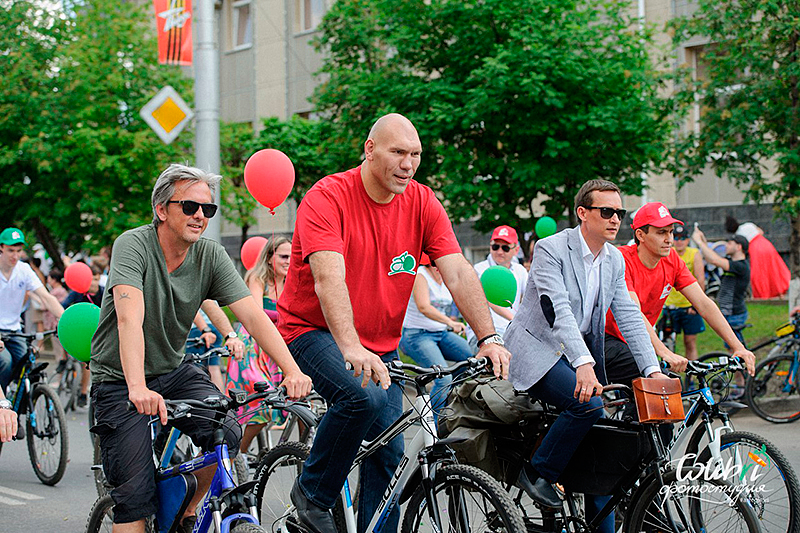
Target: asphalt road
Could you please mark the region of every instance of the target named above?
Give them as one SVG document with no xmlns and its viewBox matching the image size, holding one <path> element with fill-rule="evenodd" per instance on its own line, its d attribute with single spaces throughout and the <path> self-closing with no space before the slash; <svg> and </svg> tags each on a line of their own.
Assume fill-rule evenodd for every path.
<svg viewBox="0 0 800 533">
<path fill-rule="evenodd" d="M 63 480 L 55 487 L 45 486 L 38 481 L 31 467 L 25 442 L 14 442 L 3 445 L 0 455 L 0 533 L 11 532 L 29 533 L 72 532 L 78 533 L 84 530 L 90 509 L 97 497 L 90 467 L 92 462 L 92 452 L 88 431 L 88 418 L 85 410 L 67 413 L 68 421 L 70 460 Z M 734 417 L 736 429 L 755 432 L 767 438 L 777 445 L 797 471 L 800 467 L 800 422 L 788 425 L 773 425 L 749 414 L 741 413 Z"/>
</svg>

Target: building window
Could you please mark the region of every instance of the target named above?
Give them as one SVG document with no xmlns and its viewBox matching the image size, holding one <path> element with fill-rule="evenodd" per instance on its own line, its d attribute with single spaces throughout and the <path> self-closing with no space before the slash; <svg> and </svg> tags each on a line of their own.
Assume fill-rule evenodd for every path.
<svg viewBox="0 0 800 533">
<path fill-rule="evenodd" d="M 235 0 L 232 5 L 232 29 L 231 33 L 232 39 L 232 48 L 235 49 L 251 46 L 252 42 L 252 17 L 251 0 Z"/>
<path fill-rule="evenodd" d="M 325 0 L 295 0 L 295 32 L 300 33 L 314 30 L 320 23 L 325 12 Z"/>
</svg>

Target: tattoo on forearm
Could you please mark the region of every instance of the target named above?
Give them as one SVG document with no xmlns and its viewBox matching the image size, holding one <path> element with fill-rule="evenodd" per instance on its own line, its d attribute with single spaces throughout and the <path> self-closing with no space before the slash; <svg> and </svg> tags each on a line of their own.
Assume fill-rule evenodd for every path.
<svg viewBox="0 0 800 533">
<path fill-rule="evenodd" d="M 122 292 L 119 298 L 120 299 L 130 299 L 130 297 L 128 293 Z"/>
</svg>

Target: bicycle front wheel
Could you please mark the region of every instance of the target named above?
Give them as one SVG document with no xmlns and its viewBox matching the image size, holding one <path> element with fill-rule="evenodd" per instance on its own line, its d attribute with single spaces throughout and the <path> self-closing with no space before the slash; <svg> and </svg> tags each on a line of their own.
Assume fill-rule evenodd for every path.
<svg viewBox="0 0 800 533">
<path fill-rule="evenodd" d="M 800 488 L 795 472 L 783 454 L 769 441 L 754 433 L 737 431 L 722 435 L 720 446 L 722 468 L 741 469 L 741 479 L 728 479 L 735 483 L 745 483 L 752 489 L 747 495 L 749 502 L 754 509 L 764 533 L 800 533 Z M 707 467 L 713 465 L 710 449 L 706 447 L 699 455 L 696 463 Z"/>
<path fill-rule="evenodd" d="M 272 448 L 262 459 L 257 466 L 254 478 L 257 482 L 255 492 L 260 523 L 265 524 L 268 529 L 272 529 L 272 524 L 286 516 L 292 507 L 289 495 L 295 479 L 301 474 L 304 462 L 308 457 L 310 450 L 309 446 L 296 442 L 289 442 Z"/>
<path fill-rule="evenodd" d="M 746 390 L 747 400 L 750 406 L 758 416 L 772 423 L 785 423 L 792 422 L 800 418 L 800 390 L 797 383 L 800 371 L 799 365 L 792 354 L 781 354 L 762 361 L 756 366 L 755 375 L 748 382 Z"/>
<path fill-rule="evenodd" d="M 87 523 L 86 529 L 86 533 L 99 533 L 104 532 L 111 533 L 113 529 L 113 510 L 114 502 L 111 496 L 108 494 L 99 498 L 92 507 Z"/>
<path fill-rule="evenodd" d="M 472 466 L 456 464 L 439 467 L 432 484 L 437 509 L 430 510 L 422 486 L 417 488 L 410 500 L 403 520 L 402 533 L 437 532 L 436 526 L 432 521 L 431 515 L 437 512 L 440 520 L 442 533 L 469 533 L 491 532 L 525 533 L 526 529 L 521 514 L 505 490 L 488 474 Z"/>
<path fill-rule="evenodd" d="M 645 486 L 640 488 L 632 498 L 632 507 L 625 525 L 627 533 L 655 532 L 666 533 L 757 533 L 761 531 L 755 512 L 747 500 L 747 495 L 736 492 L 734 486 L 724 481 L 704 479 L 702 469 L 695 467 L 686 467 L 679 472 L 672 469 L 663 475 L 664 485 L 654 478 Z"/>
<path fill-rule="evenodd" d="M 27 418 L 27 441 L 30 460 L 35 473 L 41 482 L 47 485 L 55 485 L 61 480 L 67 467 L 68 455 L 68 435 L 65 414 L 57 395 L 49 386 L 39 383 L 34 386 L 31 398 L 32 409 Z"/>
</svg>

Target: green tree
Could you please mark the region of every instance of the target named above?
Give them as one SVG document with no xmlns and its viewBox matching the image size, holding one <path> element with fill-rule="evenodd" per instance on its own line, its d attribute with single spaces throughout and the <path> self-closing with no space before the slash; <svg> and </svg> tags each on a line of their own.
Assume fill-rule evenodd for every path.
<svg viewBox="0 0 800 533">
<path fill-rule="evenodd" d="M 63 12 L 52 3 L 0 0 L 0 80 L 0 176 L 0 195 L 6 200 L 0 219 L 3 225 L 17 225 L 33 230 L 54 260 L 59 261 L 59 244 L 69 250 L 87 249 L 93 251 L 111 242 L 119 233 L 152 218 L 149 199 L 154 180 L 168 162 L 187 159 L 191 134 L 170 146 L 165 146 L 138 116 L 138 111 L 163 85 L 173 85 L 184 97 L 191 97 L 191 84 L 176 67 L 159 66 L 151 8 L 147 3 L 88 0 L 77 5 L 74 12 Z"/>
<path fill-rule="evenodd" d="M 652 45 L 650 29 L 638 30 L 628 2 L 584 0 L 527 0 L 520 2 L 492 0 L 339 0 L 325 17 L 317 47 L 324 54 L 323 79 L 313 98 L 319 112 L 330 120 L 331 130 L 323 139 L 324 146 L 337 146 L 337 153 L 361 154 L 361 144 L 374 119 L 387 112 L 400 112 L 415 122 L 423 143 L 423 162 L 416 176 L 440 192 L 452 217 L 458 220 L 479 216 L 476 228 L 487 229 L 499 223 L 511 223 L 523 230 L 533 229 L 532 209 L 536 201 L 543 201 L 548 214 L 561 219 L 568 212 L 578 188 L 588 179 L 600 177 L 616 181 L 627 194 L 642 191 L 642 172 L 653 169 L 661 160 L 670 129 L 667 105 L 658 95 L 662 82 L 647 51 Z"/>
<path fill-rule="evenodd" d="M 698 0 L 696 13 L 673 22 L 675 44 L 680 47 L 691 37 L 706 36 L 711 44 L 705 46 L 699 58 L 707 75 L 697 80 L 687 68 L 679 72 L 675 101 L 679 109 L 686 110 L 697 104 L 702 110 L 699 130 L 685 128 L 676 141 L 671 154 L 670 168 L 685 184 L 709 167 L 718 175 L 729 179 L 746 191 L 746 200 L 775 202 L 777 212 L 791 219 L 792 232 L 790 241 L 792 277 L 800 276 L 800 54 L 797 49 L 800 36 L 800 6 L 797 2 L 718 0 Z"/>
</svg>

